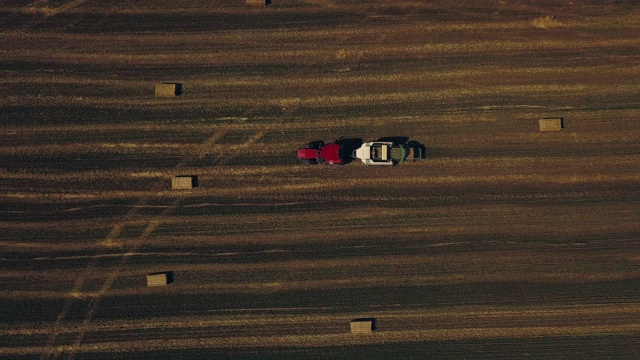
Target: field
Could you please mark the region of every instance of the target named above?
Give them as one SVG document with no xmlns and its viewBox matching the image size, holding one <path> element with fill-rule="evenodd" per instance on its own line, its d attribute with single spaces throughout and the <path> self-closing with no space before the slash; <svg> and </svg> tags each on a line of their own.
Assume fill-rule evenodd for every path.
<svg viewBox="0 0 640 360">
<path fill-rule="evenodd" d="M 478 358 L 640 358 L 640 2 L 634 1 L 543 0 L 449 1 L 276 0 L 268 7 L 247 6 L 243 0 L 123 1 L 71 0 L 0 0 L 0 350 L 0 358 L 25 359 L 163 358 L 286 359 L 365 358 L 369 359 Z M 367 167 L 356 161 L 340 166 L 300 164 L 294 153 L 306 141 L 346 139 L 370 141 L 389 136 L 406 137 L 426 145 L 426 159 L 390 167 Z M 181 82 L 185 93 L 176 97 L 154 97 L 155 83 Z M 370 335 L 349 334 L 350 319 L 375 318 L 375 331 Z M 146 287 L 146 274 L 172 270 L 175 282 L 167 286 Z M 198 175 L 198 188 L 172 191 L 172 176 Z M 554 132 L 538 131 L 538 118 L 563 117 L 565 128 Z"/>
</svg>

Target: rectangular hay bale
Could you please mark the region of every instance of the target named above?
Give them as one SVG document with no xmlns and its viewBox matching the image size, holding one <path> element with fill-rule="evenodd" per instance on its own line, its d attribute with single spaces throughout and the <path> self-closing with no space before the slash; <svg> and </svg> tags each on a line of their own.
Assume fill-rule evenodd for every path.
<svg viewBox="0 0 640 360">
<path fill-rule="evenodd" d="M 155 88 L 155 96 L 164 97 L 172 97 L 182 95 L 182 83 L 174 83 L 164 82 L 162 83 L 156 83 Z"/>
<path fill-rule="evenodd" d="M 368 318 L 363 318 L 359 319 L 355 319 L 351 320 L 350 325 L 350 330 L 351 334 L 372 334 L 374 327 L 374 319 Z"/>
<path fill-rule="evenodd" d="M 198 186 L 198 177 L 193 175 L 179 175 L 171 178 L 171 183 L 172 189 L 190 189 L 194 188 Z"/>
<path fill-rule="evenodd" d="M 266 6 L 271 4 L 271 0 L 247 0 L 244 2 L 248 5 L 255 6 Z"/>
<path fill-rule="evenodd" d="M 547 118 L 539 119 L 539 130 L 542 131 L 558 131 L 564 128 L 564 122 L 562 117 L 558 117 L 556 118 Z"/>
<path fill-rule="evenodd" d="M 165 286 L 169 284 L 173 283 L 173 271 L 168 271 L 166 272 L 160 272 L 156 273 L 148 274 L 146 278 L 147 282 L 147 287 Z"/>
</svg>

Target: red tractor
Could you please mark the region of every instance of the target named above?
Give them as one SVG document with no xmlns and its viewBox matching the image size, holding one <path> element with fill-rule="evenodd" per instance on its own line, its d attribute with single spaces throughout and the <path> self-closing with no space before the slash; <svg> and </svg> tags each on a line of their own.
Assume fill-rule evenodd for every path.
<svg viewBox="0 0 640 360">
<path fill-rule="evenodd" d="M 345 155 L 350 159 L 350 154 L 346 155 L 343 146 L 336 142 L 326 144 L 321 140 L 317 140 L 303 145 L 297 152 L 297 158 L 308 164 L 316 164 L 320 163 L 333 164 L 343 164 L 347 161 Z"/>
</svg>

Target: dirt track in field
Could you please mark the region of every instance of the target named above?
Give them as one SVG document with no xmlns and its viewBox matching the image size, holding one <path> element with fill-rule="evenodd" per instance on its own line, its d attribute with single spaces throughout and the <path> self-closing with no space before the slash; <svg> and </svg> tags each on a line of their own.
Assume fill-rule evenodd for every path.
<svg viewBox="0 0 640 360">
<path fill-rule="evenodd" d="M 547 1 L 534 6 L 521 1 L 471 2 L 274 0 L 268 8 L 247 7 L 242 0 L 202 1 L 130 1 L 124 6 L 101 1 L 5 1 L 0 4 L 0 208 L 0 357 L 23 358 L 344 358 L 519 358 L 524 356 L 575 358 L 637 358 L 640 354 L 640 295 L 637 284 L 640 277 L 640 51 L 637 39 L 640 10 L 633 0 L 593 5 L 585 1 Z M 297 163 L 294 150 L 307 141 L 344 138 L 369 141 L 388 136 L 405 136 L 425 144 L 427 159 L 382 169 L 353 162 L 343 166 L 308 166 Z M 182 81 L 185 94 L 176 98 L 153 97 L 155 82 Z M 349 335 L 350 319 L 375 317 L 376 331 L 370 336 Z M 180 174 L 199 175 L 199 188 L 185 191 L 170 190 L 170 177 Z M 176 281 L 168 287 L 146 288 L 146 274 L 173 270 Z M 565 128 L 557 132 L 538 132 L 538 118 L 564 117 Z"/>
</svg>

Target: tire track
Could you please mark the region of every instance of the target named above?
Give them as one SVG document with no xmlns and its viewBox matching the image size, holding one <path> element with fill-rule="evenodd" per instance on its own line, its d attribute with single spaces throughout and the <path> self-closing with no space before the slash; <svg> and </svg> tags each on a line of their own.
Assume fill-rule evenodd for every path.
<svg viewBox="0 0 640 360">
<path fill-rule="evenodd" d="M 80 325 L 78 331 L 78 335 L 69 350 L 68 359 L 74 359 L 76 353 L 80 348 L 82 342 L 102 298 L 108 292 L 115 281 L 118 277 L 128 258 L 128 254 L 124 254 L 118 263 L 109 275 L 97 293 L 93 296 L 84 319 Z M 153 219 L 147 226 L 140 237 L 136 239 L 135 243 L 131 247 L 130 251 L 135 252 L 158 226 L 161 221 Z M 173 206 L 164 211 L 168 212 L 179 203 L 179 200 L 175 200 L 172 204 Z"/>
<path fill-rule="evenodd" d="M 73 359 L 77 350 L 81 344 L 88 326 L 92 320 L 102 298 L 109 290 L 119 275 L 128 258 L 127 253 L 135 253 L 149 236 L 161 223 L 161 219 L 168 214 L 179 205 L 182 197 L 177 197 L 161 214 L 153 217 L 148 223 L 141 235 L 134 241 L 128 244 L 128 250 L 122 256 L 120 260 L 110 272 L 97 294 L 93 296 L 88 309 L 78 331 L 78 335 L 69 351 L 68 359 Z M 63 352 L 55 344 L 59 334 L 60 325 L 72 307 L 74 298 L 70 296 L 66 301 L 54 324 L 51 334 L 40 357 L 41 360 L 58 357 Z M 119 245 L 117 239 L 132 218 L 138 215 L 140 209 L 146 205 L 151 197 L 142 197 L 121 222 L 115 224 L 105 239 L 101 241 L 102 248 Z M 79 293 L 86 280 L 82 274 L 96 268 L 99 257 L 92 257 L 92 259 L 87 267 L 77 279 L 72 289 L 69 293 L 74 294 Z M 204 142 L 196 153 L 195 157 L 200 158 L 205 154 L 208 147 L 216 142 L 228 131 L 224 129 L 216 132 Z M 178 170 L 183 168 L 190 159 L 184 159 L 174 167 Z M 155 190 L 156 192 L 163 191 L 159 186 Z"/>
<path fill-rule="evenodd" d="M 68 358 L 73 359 L 83 340 L 89 324 L 90 324 L 97 309 L 101 298 L 107 293 L 119 275 L 128 258 L 128 253 L 135 253 L 150 235 L 162 223 L 161 219 L 171 213 L 181 202 L 181 198 L 177 198 L 160 214 L 155 216 L 148 224 L 145 228 L 140 237 L 136 239 L 130 247 L 129 251 L 122 256 L 119 262 L 112 271 L 101 287 L 99 291 L 92 300 L 82 323 L 78 331 L 78 335 L 71 348 Z M 195 156 L 199 161 L 206 155 L 209 147 L 214 144 L 227 133 L 227 128 L 221 130 L 216 132 L 201 145 Z M 176 165 L 175 169 L 178 170 L 184 167 L 191 159 L 184 159 Z"/>
<path fill-rule="evenodd" d="M 265 131 L 258 131 L 243 143 L 232 148 L 236 151 L 234 153 L 222 152 L 212 161 L 212 165 L 219 166 L 227 164 L 235 158 L 239 156 L 242 150 L 247 149 L 261 139 L 266 133 Z M 199 160 L 203 159 L 199 156 Z"/>
<path fill-rule="evenodd" d="M 84 273 L 89 273 L 94 271 L 101 256 L 98 253 L 96 256 L 92 256 L 90 261 L 86 267 L 77 278 L 72 289 L 68 292 L 70 296 L 66 299 L 62 309 L 58 315 L 45 345 L 44 350 L 40 357 L 41 360 L 50 358 L 52 356 L 56 357 L 54 345 L 60 333 L 61 327 L 61 323 L 65 318 L 72 306 L 76 298 L 72 295 L 80 292 L 85 283 L 85 278 Z M 126 220 L 115 225 L 101 243 L 98 249 L 103 249 L 114 246 L 117 243 L 116 240 L 120 235 L 125 227 L 129 224 Z M 133 207 L 127 215 L 129 218 L 137 215 L 139 211 L 139 207 Z M 141 199 L 138 204 L 143 205 L 148 199 Z"/>
</svg>

